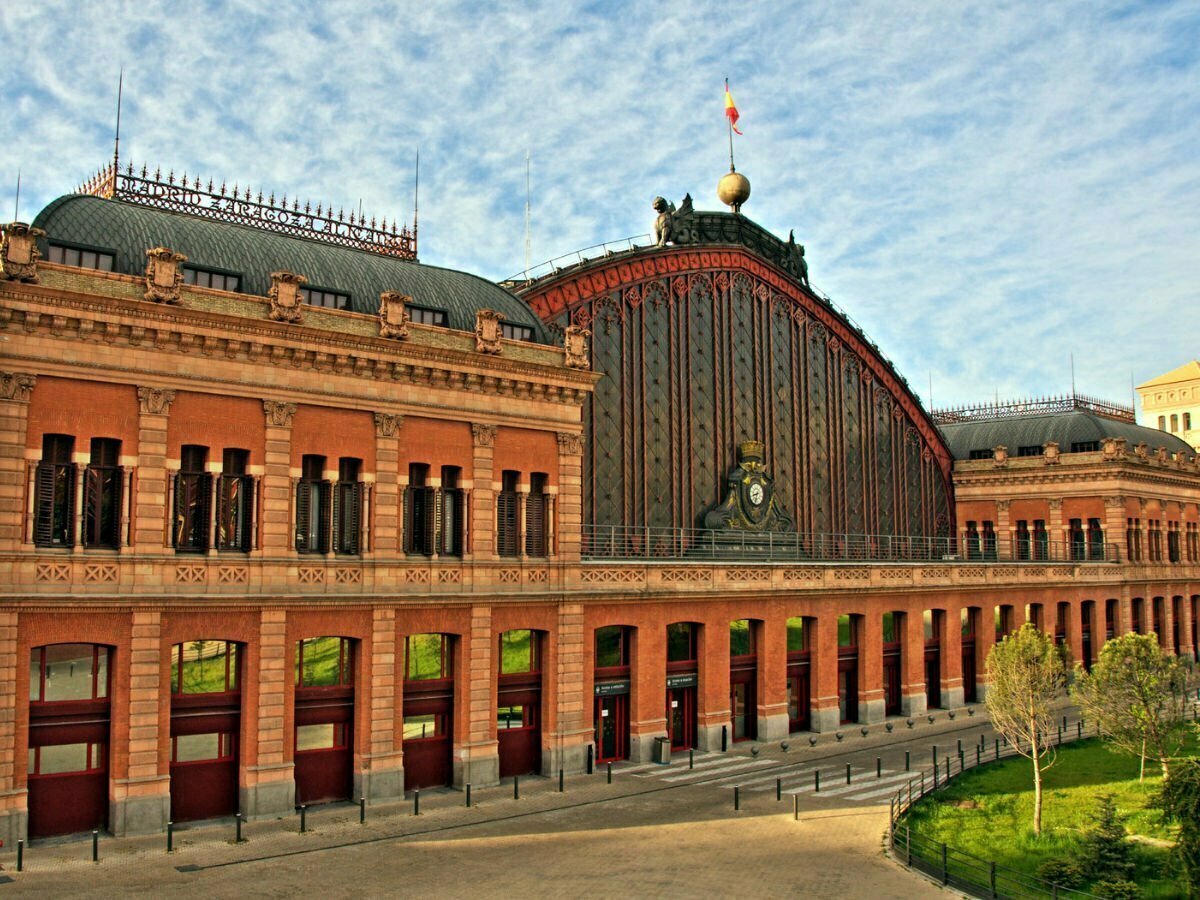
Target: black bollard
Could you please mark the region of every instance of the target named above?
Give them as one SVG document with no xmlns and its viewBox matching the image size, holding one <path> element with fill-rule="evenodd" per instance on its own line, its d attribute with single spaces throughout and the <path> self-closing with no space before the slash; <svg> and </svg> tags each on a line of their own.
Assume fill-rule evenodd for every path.
<svg viewBox="0 0 1200 900">
<path fill-rule="evenodd" d="M 961 754 L 963 750 L 963 746 L 961 738 L 957 740 L 957 751 Z"/>
<path fill-rule="evenodd" d="M 365 824 L 366 818 L 366 801 L 365 797 L 361 797 L 359 803 L 359 815 L 360 825 Z M 468 787 L 468 798 L 469 796 L 469 785 Z"/>
<path fill-rule="evenodd" d="M 564 790 L 564 771 L 561 767 L 558 772 L 558 792 L 563 794 Z"/>
<path fill-rule="evenodd" d="M 905 770 L 906 772 L 910 771 L 911 764 L 910 751 L 905 750 Z"/>
<path fill-rule="evenodd" d="M 694 748 L 689 748 L 689 769 L 694 769 Z"/>
<path fill-rule="evenodd" d="M 594 766 L 594 747 L 590 743 L 587 748 L 586 774 L 591 775 L 593 774 Z"/>
<path fill-rule="evenodd" d="M 734 810 L 737 811 L 740 809 L 740 789 L 738 786 L 734 786 L 733 791 L 734 806 Z"/>
<path fill-rule="evenodd" d="M 17 872 L 23 872 L 24 839 L 18 839 L 17 844 Z"/>
<path fill-rule="evenodd" d="M 469 809 L 472 805 L 472 799 L 471 795 L 472 787 L 471 783 L 467 783 L 465 786 L 465 806 Z"/>
<path fill-rule="evenodd" d="M 994 752 L 994 758 L 998 761 L 1000 757 L 1000 739 L 996 737 L 994 744 L 995 749 Z"/>
<path fill-rule="evenodd" d="M 413 816 L 420 816 L 420 792 L 418 788 L 413 791 Z"/>
<path fill-rule="evenodd" d="M 799 822 L 799 797 L 798 793 L 793 795 L 794 805 L 794 820 Z"/>
<path fill-rule="evenodd" d="M 1083 724 L 1082 720 L 1077 722 L 1077 739 L 1082 739 L 1083 731 Z"/>
<path fill-rule="evenodd" d="M 877 778 L 882 778 L 882 762 L 881 757 L 876 757 L 876 766 Z"/>
<path fill-rule="evenodd" d="M 92 860 L 95 864 L 99 862 L 98 847 L 98 830 L 93 829 L 92 834 Z"/>
<path fill-rule="evenodd" d="M 776 787 L 777 801 L 782 801 L 782 778 L 777 778 L 776 783 Z"/>
<path fill-rule="evenodd" d="M 728 748 L 728 726 L 722 726 L 721 748 L 722 752 L 727 752 Z"/>
<path fill-rule="evenodd" d="M 814 793 L 819 793 L 820 789 L 820 775 L 819 771 L 814 771 Z"/>
<path fill-rule="evenodd" d="M 300 807 L 300 833 L 306 833 L 306 805 L 302 804 Z"/>
<path fill-rule="evenodd" d="M 167 853 L 173 853 L 173 821 L 168 820 L 167 825 Z"/>
<path fill-rule="evenodd" d="M 981 762 L 981 747 L 977 745 L 975 748 L 976 762 L 976 766 L 979 766 Z"/>
<path fill-rule="evenodd" d="M 935 767 L 938 761 L 937 750 L 936 744 L 931 747 L 933 765 L 934 763 Z"/>
<path fill-rule="evenodd" d="M 965 769 L 965 755 L 964 751 L 960 748 L 959 753 L 960 772 Z"/>
<path fill-rule="evenodd" d="M 949 757 L 945 758 L 946 776 L 946 781 L 949 782 L 951 775 L 951 761 Z"/>
<path fill-rule="evenodd" d="M 239 843 L 243 842 L 242 832 L 243 818 L 242 814 L 240 812 L 235 815 L 236 831 L 235 842 Z"/>
<path fill-rule="evenodd" d="M 845 767 L 846 784 L 849 785 L 851 784 L 851 766 L 848 762 Z"/>
<path fill-rule="evenodd" d="M 514 775 L 513 784 L 513 800 L 519 800 L 519 776 Z"/>
<path fill-rule="evenodd" d="M 607 764 L 607 783 L 612 785 L 612 766 L 611 762 Z"/>
</svg>

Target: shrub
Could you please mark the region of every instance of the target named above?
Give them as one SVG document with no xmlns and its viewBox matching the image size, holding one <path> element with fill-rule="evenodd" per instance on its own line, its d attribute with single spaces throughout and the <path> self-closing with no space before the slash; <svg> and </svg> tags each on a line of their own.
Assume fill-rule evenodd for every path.
<svg viewBox="0 0 1200 900">
<path fill-rule="evenodd" d="M 1086 880 L 1083 869 L 1076 861 L 1065 858 L 1054 858 L 1043 863 L 1037 870 L 1037 876 L 1043 880 L 1062 888 L 1075 890 L 1083 886 Z"/>
<path fill-rule="evenodd" d="M 1107 900 L 1139 900 L 1142 896 L 1142 891 L 1136 883 L 1126 880 L 1105 880 L 1096 883 L 1091 889 L 1091 893 L 1095 896 Z"/>
<path fill-rule="evenodd" d="M 1083 837 L 1081 849 L 1081 863 L 1091 876 L 1105 882 L 1124 882 L 1132 876 L 1135 866 L 1133 846 L 1127 842 L 1124 828 L 1118 816 L 1112 795 L 1107 794 L 1099 797 L 1096 811 L 1092 818 L 1092 824 Z"/>
</svg>

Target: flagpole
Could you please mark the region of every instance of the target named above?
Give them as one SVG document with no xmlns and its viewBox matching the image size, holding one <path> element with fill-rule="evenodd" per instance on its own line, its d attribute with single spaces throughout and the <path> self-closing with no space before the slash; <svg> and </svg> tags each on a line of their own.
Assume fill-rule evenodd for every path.
<svg viewBox="0 0 1200 900">
<path fill-rule="evenodd" d="M 728 130 L 730 157 L 730 173 L 735 172 L 733 144 L 733 122 L 730 116 L 726 115 Z M 728 80 L 726 77 L 725 84 L 726 96 L 728 96 Z"/>
</svg>

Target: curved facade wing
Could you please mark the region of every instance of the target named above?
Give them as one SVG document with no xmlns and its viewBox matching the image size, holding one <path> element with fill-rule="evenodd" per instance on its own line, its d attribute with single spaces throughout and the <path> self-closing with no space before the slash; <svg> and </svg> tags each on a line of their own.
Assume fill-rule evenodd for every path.
<svg viewBox="0 0 1200 900">
<path fill-rule="evenodd" d="M 583 507 L 585 524 L 689 528 L 702 526 L 704 514 L 721 500 L 741 441 L 762 441 L 777 495 L 799 532 L 930 536 L 950 534 L 953 520 L 950 452 L 942 437 L 902 379 L 851 323 L 803 285 L 787 264 L 789 246 L 740 217 L 710 212 L 720 243 L 640 249 L 584 263 L 528 284 L 520 294 L 554 331 L 573 324 L 590 330 L 591 366 L 604 375 L 584 409 Z"/>
</svg>

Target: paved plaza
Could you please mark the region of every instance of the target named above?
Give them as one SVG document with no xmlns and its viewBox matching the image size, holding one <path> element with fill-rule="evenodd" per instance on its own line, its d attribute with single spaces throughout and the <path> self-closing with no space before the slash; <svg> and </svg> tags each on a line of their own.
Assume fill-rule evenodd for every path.
<svg viewBox="0 0 1200 900">
<path fill-rule="evenodd" d="M 288 897 L 314 889 L 321 896 L 557 897 L 593 894 L 688 897 L 737 892 L 773 897 L 792 896 L 899 898 L 946 895 L 943 890 L 889 861 L 883 847 L 890 798 L 931 763 L 934 744 L 941 759 L 956 755 L 960 740 L 968 753 L 993 739 L 985 719 L 960 713 L 953 722 L 943 712 L 935 723 L 894 721 L 892 734 L 876 725 L 866 737 L 851 728 L 841 741 L 823 734 L 813 748 L 806 737 L 780 744 L 736 745 L 727 753 L 677 754 L 669 766 L 616 764 L 610 784 L 604 765 L 591 774 L 568 777 L 560 794 L 557 778 L 522 778 L 514 800 L 512 783 L 474 791 L 469 809 L 462 792 L 446 789 L 422 792 L 418 816 L 412 800 L 369 808 L 361 825 L 358 806 L 345 804 L 309 809 L 303 835 L 298 816 L 246 823 L 243 844 L 234 843 L 235 824 L 231 819 L 176 829 L 173 853 L 166 853 L 166 835 L 118 839 L 100 836 L 98 863 L 93 863 L 91 838 L 36 843 L 25 851 L 23 872 L 17 873 L 13 847 L 0 851 L 0 862 L 11 881 L 0 885 L 5 894 L 65 897 L 125 896 L 142 890 L 181 896 Z"/>
</svg>

